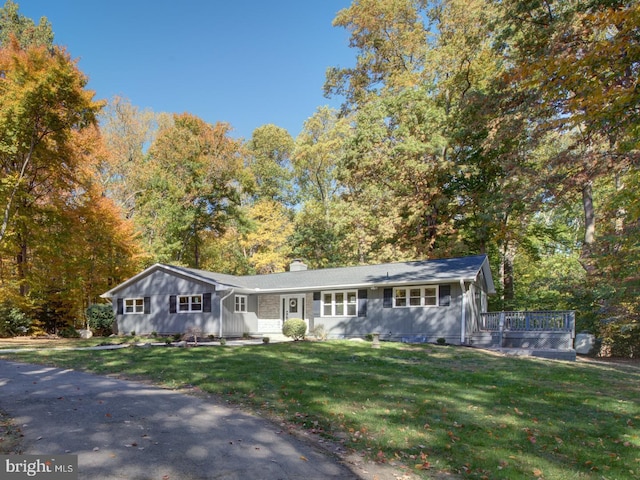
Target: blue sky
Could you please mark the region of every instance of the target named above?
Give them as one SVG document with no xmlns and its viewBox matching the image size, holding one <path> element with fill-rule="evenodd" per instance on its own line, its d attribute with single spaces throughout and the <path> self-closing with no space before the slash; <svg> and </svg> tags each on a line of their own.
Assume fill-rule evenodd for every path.
<svg viewBox="0 0 640 480">
<path fill-rule="evenodd" d="M 338 10 L 349 6 L 351 0 L 112 0 L 104 1 L 82 0 L 14 0 L 20 5 L 20 13 L 37 21 L 45 15 L 53 26 L 56 44 L 65 46 L 89 79 L 88 88 L 96 91 L 96 99 L 111 99 L 115 94 L 129 99 L 133 105 L 158 112 L 191 113 L 210 123 L 222 121 L 232 124 L 234 136 L 248 139 L 255 128 L 270 123 L 286 128 L 295 138 L 305 122 L 321 104 L 339 107 L 340 99 L 325 99 L 322 89 L 326 69 L 331 66 L 352 66 L 355 61 L 355 52 L 348 47 L 348 31 L 331 26 Z"/>
</svg>

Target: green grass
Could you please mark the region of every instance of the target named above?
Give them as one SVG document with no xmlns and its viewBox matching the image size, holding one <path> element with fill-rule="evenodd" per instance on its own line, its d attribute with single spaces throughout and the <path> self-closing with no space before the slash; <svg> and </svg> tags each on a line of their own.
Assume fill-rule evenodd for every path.
<svg viewBox="0 0 640 480">
<path fill-rule="evenodd" d="M 361 452 L 379 461 L 402 465 L 428 478 L 436 472 L 449 472 L 465 478 L 516 479 L 624 479 L 640 477 L 640 368 L 629 367 L 623 369 L 610 365 L 546 361 L 527 358 L 502 357 L 467 348 L 425 345 L 415 346 L 383 342 L 381 349 L 372 349 L 369 343 L 335 341 L 327 342 L 295 342 L 244 347 L 154 348 L 131 348 L 109 351 L 40 351 L 0 355 L 24 361 L 148 379 L 171 388 L 193 386 L 237 404 L 280 418 L 344 444 L 346 448 Z"/>
<path fill-rule="evenodd" d="M 77 348 L 92 347 L 100 345 L 108 345 L 125 344 L 151 342 L 163 342 L 165 338 L 142 337 L 130 336 L 118 336 L 116 337 L 93 337 L 89 339 L 71 338 L 28 337 L 0 338 L 0 352 L 4 349 L 29 348 L 30 349 L 34 348 L 38 349 L 53 348 L 63 349 L 68 348 Z"/>
</svg>

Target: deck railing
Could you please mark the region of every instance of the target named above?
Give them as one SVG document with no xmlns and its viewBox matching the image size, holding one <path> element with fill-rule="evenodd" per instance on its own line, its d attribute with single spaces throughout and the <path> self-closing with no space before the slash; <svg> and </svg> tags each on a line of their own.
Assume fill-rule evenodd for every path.
<svg viewBox="0 0 640 480">
<path fill-rule="evenodd" d="M 563 332 L 574 332 L 575 328 L 575 311 L 506 311 L 504 312 L 495 312 L 481 313 L 475 331 L 485 331 L 489 332 L 510 331 Z"/>
</svg>

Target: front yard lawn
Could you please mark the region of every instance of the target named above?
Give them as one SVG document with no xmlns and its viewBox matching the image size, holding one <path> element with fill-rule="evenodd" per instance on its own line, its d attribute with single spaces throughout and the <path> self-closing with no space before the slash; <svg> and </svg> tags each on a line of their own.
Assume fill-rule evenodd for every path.
<svg viewBox="0 0 640 480">
<path fill-rule="evenodd" d="M 497 479 L 623 479 L 640 477 L 640 369 L 636 366 L 620 367 L 603 363 L 559 362 L 527 358 L 504 357 L 464 347 L 383 343 L 380 349 L 372 349 L 370 343 L 345 341 L 323 342 L 294 342 L 240 347 L 148 348 L 90 351 L 39 350 L 15 354 L 1 353 L 1 357 L 78 369 L 104 374 L 115 373 L 131 378 L 143 378 L 171 388 L 189 387 L 215 394 L 230 403 L 240 405 L 304 428 L 312 435 L 324 436 L 379 461 L 393 464 L 429 478 L 437 473 L 457 474 L 460 478 Z"/>
</svg>

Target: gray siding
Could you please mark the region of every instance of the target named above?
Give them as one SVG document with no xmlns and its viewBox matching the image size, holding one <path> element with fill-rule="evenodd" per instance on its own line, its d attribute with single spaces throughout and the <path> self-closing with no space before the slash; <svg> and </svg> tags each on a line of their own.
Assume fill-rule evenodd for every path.
<svg viewBox="0 0 640 480">
<path fill-rule="evenodd" d="M 403 337 L 419 336 L 426 337 L 427 341 L 434 342 L 440 337 L 444 337 L 448 343 L 460 343 L 461 321 L 461 289 L 459 284 L 450 284 L 451 290 L 451 301 L 449 306 L 422 307 L 388 308 L 383 307 L 384 288 L 368 289 L 367 298 L 366 316 L 324 317 L 320 315 L 320 300 L 314 300 L 313 316 L 311 328 L 323 325 L 330 338 L 339 338 L 360 337 L 372 333 L 380 333 L 382 339 L 399 340 Z"/>
<path fill-rule="evenodd" d="M 168 334 L 185 333 L 190 329 L 198 329 L 203 335 L 216 334 L 219 330 L 219 298 L 211 285 L 180 277 L 157 270 L 133 284 L 126 286 L 113 297 L 113 306 L 116 317 L 117 331 L 121 334 L 130 334 L 133 330 L 137 334 L 147 334 L 154 332 L 161 334 Z M 200 294 L 212 293 L 211 312 L 175 313 L 169 313 L 169 299 L 171 295 Z M 117 314 L 118 299 L 150 297 L 150 310 L 148 314 Z"/>
<path fill-rule="evenodd" d="M 254 335 L 258 334 L 258 318 L 256 314 L 257 306 L 256 295 L 248 295 L 247 302 L 247 313 L 235 313 L 235 293 L 226 298 L 223 302 L 224 313 L 223 314 L 223 337 L 239 337 L 246 333 Z"/>
<path fill-rule="evenodd" d="M 186 333 L 191 329 L 197 329 L 203 336 L 210 335 L 229 337 L 241 336 L 246 333 L 254 335 L 280 334 L 282 310 L 282 294 L 247 294 L 247 312 L 235 313 L 235 293 L 228 295 L 228 290 L 215 291 L 213 284 L 158 269 L 122 288 L 112 297 L 119 333 L 128 334 L 134 330 L 137 334 L 147 334 L 155 331 L 160 334 Z M 459 283 L 439 283 L 450 287 L 450 305 L 446 306 L 397 308 L 384 306 L 384 287 L 359 289 L 358 313 L 353 316 L 323 317 L 320 309 L 321 295 L 317 292 L 297 292 L 305 295 L 305 315 L 310 331 L 322 325 L 330 338 L 362 337 L 371 333 L 379 333 L 382 339 L 397 340 L 408 337 L 421 337 L 432 343 L 442 337 L 449 343 L 461 343 L 462 291 Z M 211 293 L 211 312 L 170 313 L 170 297 L 174 295 L 203 294 Z M 480 277 L 478 286 L 470 285 L 467 294 L 465 318 L 469 321 L 483 310 L 482 298 L 486 296 L 484 278 Z M 117 314 L 118 300 L 126 298 L 149 298 L 150 313 L 140 314 Z M 220 298 L 227 295 L 223 302 L 222 327 L 220 323 Z"/>
</svg>

